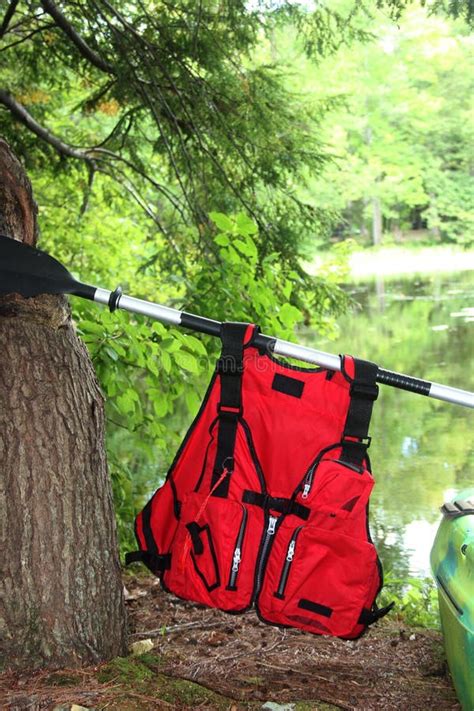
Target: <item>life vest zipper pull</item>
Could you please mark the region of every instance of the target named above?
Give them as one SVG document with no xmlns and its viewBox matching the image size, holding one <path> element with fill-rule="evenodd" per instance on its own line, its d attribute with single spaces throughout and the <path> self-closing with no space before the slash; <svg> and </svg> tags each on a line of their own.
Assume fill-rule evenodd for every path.
<svg viewBox="0 0 474 711">
<path fill-rule="evenodd" d="M 305 499 L 307 498 L 311 490 L 314 473 L 316 465 L 315 463 L 309 470 L 306 476 L 304 487 L 303 486 L 302 498 Z"/>
<path fill-rule="evenodd" d="M 237 573 L 240 565 L 241 559 L 241 550 L 240 548 L 236 548 L 234 552 L 232 568 L 232 572 Z"/>
<path fill-rule="evenodd" d="M 277 521 L 278 519 L 275 517 L 271 517 L 270 516 L 267 530 L 267 534 L 270 535 L 274 535 Z"/>
<path fill-rule="evenodd" d="M 286 559 L 289 563 L 290 562 L 292 561 L 294 556 L 296 542 L 293 539 L 290 543 L 287 553 Z"/>
</svg>

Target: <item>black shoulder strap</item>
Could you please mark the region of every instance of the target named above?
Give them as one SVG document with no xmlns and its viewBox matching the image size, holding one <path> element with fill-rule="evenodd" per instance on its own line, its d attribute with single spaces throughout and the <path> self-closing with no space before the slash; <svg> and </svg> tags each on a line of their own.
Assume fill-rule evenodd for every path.
<svg viewBox="0 0 474 711">
<path fill-rule="evenodd" d="M 171 554 L 164 554 L 160 555 L 149 552 L 149 551 L 140 550 L 138 551 L 128 552 L 125 556 L 125 565 L 127 566 L 133 563 L 141 562 L 147 566 L 151 572 L 158 576 L 171 567 Z"/>
<path fill-rule="evenodd" d="M 227 498 L 230 481 L 230 476 L 233 470 L 233 460 L 238 421 L 242 413 L 241 386 L 242 386 L 244 338 L 249 324 L 243 323 L 224 322 L 221 328 L 222 350 L 221 355 L 217 363 L 216 370 L 220 377 L 221 393 L 218 408 L 218 432 L 217 451 L 212 476 L 211 487 L 214 496 Z M 226 469 L 228 474 L 217 487 L 216 485 Z"/>
<path fill-rule="evenodd" d="M 367 626 L 372 624 L 380 619 L 390 612 L 395 606 L 395 602 L 393 601 L 386 606 L 380 609 L 375 603 L 370 610 L 364 608 L 362 611 L 358 620 L 358 624 L 361 624 Z"/>
<path fill-rule="evenodd" d="M 353 358 L 355 371 L 350 390 L 350 402 L 343 435 L 343 443 L 341 459 L 346 462 L 361 466 L 370 443 L 368 433 L 374 401 L 377 399 L 379 390 L 376 381 L 378 366 L 371 362 Z"/>
</svg>

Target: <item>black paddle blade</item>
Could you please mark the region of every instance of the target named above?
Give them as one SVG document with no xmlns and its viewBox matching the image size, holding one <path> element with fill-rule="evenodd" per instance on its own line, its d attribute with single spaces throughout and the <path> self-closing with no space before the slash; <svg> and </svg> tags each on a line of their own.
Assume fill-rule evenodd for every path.
<svg viewBox="0 0 474 711">
<path fill-rule="evenodd" d="M 61 263 L 46 253 L 42 251 L 7 237 L 0 235 L 0 293 L 18 293 L 26 297 L 35 296 L 39 294 L 73 294 L 93 300 L 96 288 L 78 282 Z"/>
</svg>

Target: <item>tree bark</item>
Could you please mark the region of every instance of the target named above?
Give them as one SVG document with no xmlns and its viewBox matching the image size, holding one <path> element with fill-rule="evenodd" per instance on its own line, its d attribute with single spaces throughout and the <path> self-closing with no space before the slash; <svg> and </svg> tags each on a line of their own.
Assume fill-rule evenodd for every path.
<svg viewBox="0 0 474 711">
<path fill-rule="evenodd" d="M 2 551 L 0 586 L 0 663 L 5 667 L 77 666 L 110 658 L 126 652 L 126 624 L 110 481 L 108 477 L 104 441 L 104 403 L 87 351 L 76 335 L 66 297 L 44 295 L 29 299 L 14 294 L 0 298 L 0 547 Z M 36 208 L 28 178 L 5 142 L 0 140 L 0 232 L 33 245 L 37 236 Z"/>
<path fill-rule="evenodd" d="M 379 198 L 372 198 L 372 239 L 373 245 L 377 245 L 381 244 L 382 238 L 382 228 L 383 230 L 381 203 Z"/>
</svg>

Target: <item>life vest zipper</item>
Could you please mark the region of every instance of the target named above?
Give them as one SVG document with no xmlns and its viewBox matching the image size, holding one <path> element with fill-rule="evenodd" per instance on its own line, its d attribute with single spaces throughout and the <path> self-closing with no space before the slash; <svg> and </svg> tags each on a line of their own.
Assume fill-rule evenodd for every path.
<svg viewBox="0 0 474 711">
<path fill-rule="evenodd" d="M 274 596 L 283 599 L 286 586 L 295 552 L 297 538 L 303 526 L 299 526 L 294 532 L 291 538 L 288 548 L 277 591 Z"/>
<path fill-rule="evenodd" d="M 364 473 L 364 468 L 355 464 L 338 459 L 334 460 L 333 461 L 360 474 Z"/>
<path fill-rule="evenodd" d="M 310 468 L 307 473 L 304 480 L 304 484 L 303 488 L 302 497 L 304 499 L 308 498 L 312 486 L 314 474 L 316 467 L 318 463 L 318 459 Z"/>
<path fill-rule="evenodd" d="M 305 499 L 309 496 L 313 483 L 314 475 L 316 469 L 324 455 L 328 452 L 334 449 L 338 445 L 331 445 L 320 452 L 310 465 L 302 480 L 298 486 L 296 493 L 302 490 L 302 498 Z"/>
<path fill-rule="evenodd" d="M 315 470 L 322 460 L 323 452 L 322 452 L 313 463 L 308 470 L 303 480 L 302 493 L 302 498 L 307 499 L 311 491 L 314 479 Z M 346 462 L 339 459 L 332 460 L 332 462 L 339 464 L 356 472 L 362 474 L 364 470 L 363 468 L 351 463 Z"/>
<path fill-rule="evenodd" d="M 243 515 L 237 538 L 233 554 L 231 567 L 227 589 L 236 590 L 236 585 L 237 577 L 241 561 L 242 548 L 246 527 L 248 515 L 247 509 L 243 506 Z"/>
<path fill-rule="evenodd" d="M 254 595 L 257 595 L 260 589 L 263 569 L 266 562 L 269 546 L 276 529 L 278 518 L 271 515 L 268 520 L 268 524 L 261 550 L 260 558 L 257 571 L 255 588 Z"/>
</svg>

